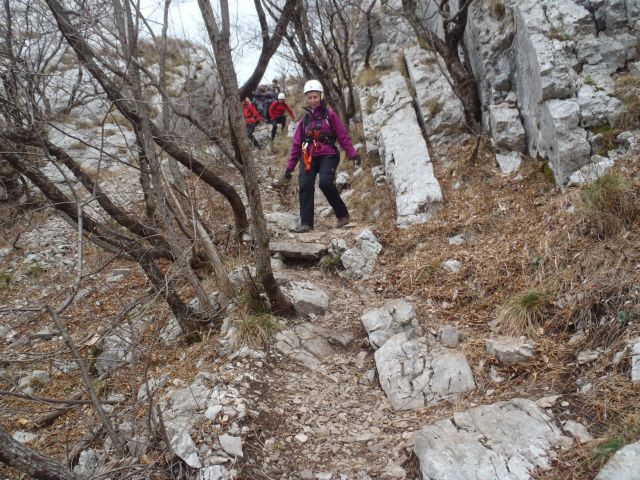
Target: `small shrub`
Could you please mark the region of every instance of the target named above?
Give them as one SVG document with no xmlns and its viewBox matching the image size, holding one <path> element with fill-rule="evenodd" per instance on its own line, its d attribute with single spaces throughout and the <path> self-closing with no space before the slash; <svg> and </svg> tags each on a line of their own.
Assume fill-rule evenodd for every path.
<svg viewBox="0 0 640 480">
<path fill-rule="evenodd" d="M 46 271 L 42 266 L 37 263 L 34 263 L 28 267 L 25 273 L 29 277 L 36 280 L 40 278 L 44 275 Z"/>
<path fill-rule="evenodd" d="M 335 253 L 330 253 L 321 258 L 320 263 L 321 270 L 326 271 L 332 272 L 336 272 L 341 269 L 342 265 L 341 260 L 341 254 Z"/>
<path fill-rule="evenodd" d="M 609 151 L 618 148 L 620 144 L 617 140 L 617 136 L 621 133 L 621 129 L 613 128 L 609 124 L 591 128 L 590 131 L 596 135 L 600 135 L 600 141 L 594 144 L 594 146 L 598 146 L 596 154 L 603 156 L 606 156 Z"/>
<path fill-rule="evenodd" d="M 0 271 L 0 289 L 8 289 L 10 286 L 10 282 L 11 284 L 12 277 L 11 273 L 4 271 Z"/>
<path fill-rule="evenodd" d="M 628 129 L 636 127 L 640 122 L 640 78 L 629 75 L 622 75 L 615 80 L 615 88 L 613 95 L 619 99 L 625 107 L 625 111 L 618 120 L 618 126 Z"/>
<path fill-rule="evenodd" d="M 571 39 L 570 35 L 568 35 L 566 31 L 559 27 L 554 26 L 549 29 L 549 30 L 546 35 L 547 39 L 553 40 L 566 41 Z"/>
<path fill-rule="evenodd" d="M 555 179 L 555 175 L 552 168 L 551 167 L 550 163 L 548 161 L 543 163 L 542 168 L 542 172 L 545 177 L 550 183 L 555 185 L 556 183 Z"/>
<path fill-rule="evenodd" d="M 624 424 L 615 426 L 603 437 L 601 442 L 596 447 L 592 455 L 592 460 L 595 465 L 599 467 L 603 465 L 618 451 L 627 445 L 636 442 L 640 437 L 640 421 L 636 415 L 629 415 L 625 420 Z"/>
<path fill-rule="evenodd" d="M 422 49 L 430 51 L 433 51 L 433 48 L 426 38 L 422 36 L 418 36 L 418 44 Z"/>
<path fill-rule="evenodd" d="M 584 84 L 592 86 L 595 86 L 595 81 L 592 75 L 590 74 L 589 74 L 584 77 Z"/>
<path fill-rule="evenodd" d="M 502 333 L 510 335 L 524 335 L 533 336 L 537 334 L 539 329 L 549 314 L 552 306 L 551 297 L 548 293 L 533 290 L 509 299 L 498 309 L 497 319 L 499 323 L 499 329 Z"/>
<path fill-rule="evenodd" d="M 584 219 L 589 226 L 592 233 L 601 238 L 613 235 L 628 227 L 637 220 L 640 213 L 640 207 L 638 203 L 638 187 L 631 181 L 616 175 L 605 175 L 581 192 L 580 211 Z"/>
<path fill-rule="evenodd" d="M 504 0 L 489 0 L 489 6 L 491 10 L 495 15 L 498 19 L 503 19 L 506 13 L 506 9 L 505 2 Z"/>
<path fill-rule="evenodd" d="M 439 100 L 432 98 L 433 99 L 429 99 L 426 103 L 426 107 L 431 117 L 434 117 L 443 111 L 443 107 L 444 107 L 443 103 Z"/>
<path fill-rule="evenodd" d="M 274 317 L 266 313 L 254 313 L 252 314 L 243 314 L 236 320 L 235 325 L 237 332 L 236 341 L 241 345 L 245 345 L 251 348 L 265 348 L 275 336 L 280 329 L 280 327 Z"/>
</svg>

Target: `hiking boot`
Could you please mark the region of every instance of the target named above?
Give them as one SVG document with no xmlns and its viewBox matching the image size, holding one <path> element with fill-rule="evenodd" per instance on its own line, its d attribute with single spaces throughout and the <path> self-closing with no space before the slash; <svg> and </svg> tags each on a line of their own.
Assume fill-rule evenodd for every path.
<svg viewBox="0 0 640 480">
<path fill-rule="evenodd" d="M 339 218 L 338 218 L 335 228 L 341 228 L 347 225 L 350 221 L 350 218 L 347 214 L 347 216 Z"/>
<path fill-rule="evenodd" d="M 303 224 L 295 228 L 294 231 L 296 233 L 305 233 L 310 231 L 314 229 L 313 228 L 312 226 Z"/>
</svg>

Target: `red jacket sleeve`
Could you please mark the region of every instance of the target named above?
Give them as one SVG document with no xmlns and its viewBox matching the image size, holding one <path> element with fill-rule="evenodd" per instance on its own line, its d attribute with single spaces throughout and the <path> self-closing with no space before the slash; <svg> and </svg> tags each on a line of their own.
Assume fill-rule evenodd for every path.
<svg viewBox="0 0 640 480">
<path fill-rule="evenodd" d="M 262 122 L 263 120 L 256 108 L 251 103 L 251 108 L 254 116 L 257 120 L 258 122 Z"/>
<path fill-rule="evenodd" d="M 295 116 L 292 110 L 289 105 L 285 102 L 284 104 L 292 120 L 295 120 Z"/>
<path fill-rule="evenodd" d="M 277 106 L 278 101 L 276 100 L 271 103 L 269 107 L 269 116 L 271 119 L 276 118 L 279 116 L 275 108 L 273 108 Z"/>
</svg>

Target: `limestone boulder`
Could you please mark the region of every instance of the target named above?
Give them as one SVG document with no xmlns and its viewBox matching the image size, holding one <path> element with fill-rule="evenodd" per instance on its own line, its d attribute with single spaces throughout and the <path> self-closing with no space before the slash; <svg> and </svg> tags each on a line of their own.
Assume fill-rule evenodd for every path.
<svg viewBox="0 0 640 480">
<path fill-rule="evenodd" d="M 502 364 L 507 365 L 525 362 L 529 360 L 533 357 L 534 344 L 524 337 L 499 336 L 499 337 L 486 340 L 486 352 L 495 356 Z"/>
<path fill-rule="evenodd" d="M 503 175 L 509 175 L 515 172 L 520 168 L 522 161 L 522 154 L 519 152 L 510 152 L 506 153 L 496 153 L 496 161 Z"/>
<path fill-rule="evenodd" d="M 318 315 L 322 315 L 328 310 L 329 304 L 329 295 L 323 290 L 308 282 L 291 282 L 289 286 L 285 288 L 285 292 L 291 299 L 295 309 L 299 315 L 307 315 L 311 314 Z"/>
<path fill-rule="evenodd" d="M 498 105 L 491 105 L 489 108 L 489 118 L 491 129 L 491 133 L 493 142 L 498 149 L 506 151 L 514 151 L 523 152 L 525 149 L 525 132 L 520 119 L 519 112 L 516 108 L 512 108 L 507 104 L 502 104 Z"/>
<path fill-rule="evenodd" d="M 375 235 L 370 229 L 365 229 L 356 236 L 356 246 L 343 250 L 340 256 L 341 261 L 345 269 L 344 276 L 355 279 L 362 279 L 372 274 L 374 270 L 378 255 L 382 251 L 383 247 L 378 241 Z M 341 252 L 339 248 L 336 252 Z"/>
<path fill-rule="evenodd" d="M 380 129 L 380 152 L 384 162 L 386 175 L 391 184 L 396 198 L 397 224 L 401 227 L 407 227 L 413 224 L 424 223 L 430 219 L 434 211 L 442 201 L 442 192 L 438 181 L 435 176 L 433 165 L 424 138 L 416 120 L 415 112 L 412 105 L 408 105 L 402 109 L 396 111 Z"/>
<path fill-rule="evenodd" d="M 299 223 L 299 216 L 291 213 L 283 212 L 273 212 L 265 214 L 265 219 L 271 224 L 282 230 L 294 230 Z"/>
<path fill-rule="evenodd" d="M 453 479 L 460 480 L 524 480 L 531 479 L 536 468 L 549 469 L 557 447 L 570 445 L 572 440 L 563 435 L 561 429 L 532 400 L 517 398 L 508 401 L 472 408 L 426 426 L 419 431 L 415 442 L 414 451 L 419 460 L 422 478 L 437 480 Z"/>
<path fill-rule="evenodd" d="M 594 182 L 609 171 L 614 164 L 613 160 L 596 155 L 592 158 L 592 162 L 582 167 L 570 175 L 568 182 L 568 186 L 589 184 Z"/>
<path fill-rule="evenodd" d="M 634 480 L 638 478 L 638 472 L 640 472 L 640 441 L 639 441 L 626 446 L 615 453 L 613 457 L 609 460 L 595 478 L 595 480 Z"/>
<path fill-rule="evenodd" d="M 271 241 L 269 244 L 269 248 L 272 254 L 280 253 L 284 258 L 307 260 L 318 260 L 324 256 L 327 252 L 327 246 L 319 243 L 297 242 L 283 242 Z"/>
<path fill-rule="evenodd" d="M 369 340 L 369 344 L 375 349 L 379 348 L 390 338 L 400 332 L 405 332 L 406 336 L 410 338 L 420 331 L 416 310 L 413 305 L 403 299 L 395 299 L 386 302 L 382 307 L 365 312 L 361 320 L 367 332 Z"/>
<path fill-rule="evenodd" d="M 416 409 L 445 400 L 454 399 L 476 388 L 472 372 L 464 354 L 439 347 L 430 349 L 423 338 L 408 339 L 406 333 L 401 332 L 388 339 L 375 353 L 375 361 L 381 385 L 392 407 L 398 410 Z"/>
<path fill-rule="evenodd" d="M 317 369 L 323 360 L 330 357 L 336 353 L 336 347 L 345 347 L 351 343 L 354 339 L 353 335 L 347 332 L 338 332 L 333 329 L 325 328 L 309 322 L 305 322 L 294 327 L 278 333 L 276 337 L 276 348 L 282 353 L 301 363 L 311 369 Z"/>
<path fill-rule="evenodd" d="M 417 46 L 403 50 L 411 83 L 416 94 L 420 113 L 425 124 L 429 141 L 433 144 L 437 145 L 455 138 L 464 132 L 462 104 L 453 91 L 434 53 Z"/>
</svg>

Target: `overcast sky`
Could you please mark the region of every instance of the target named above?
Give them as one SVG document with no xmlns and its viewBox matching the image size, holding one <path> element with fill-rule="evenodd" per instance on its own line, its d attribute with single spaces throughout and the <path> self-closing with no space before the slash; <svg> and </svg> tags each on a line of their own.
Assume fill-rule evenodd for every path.
<svg viewBox="0 0 640 480">
<path fill-rule="evenodd" d="M 235 38 L 232 39 L 235 55 L 236 71 L 241 85 L 252 73 L 258 60 L 259 50 L 251 46 L 250 41 L 252 34 L 258 27 L 258 22 L 253 0 L 229 0 L 229 6 L 233 23 L 239 27 L 235 31 Z M 197 0 L 172 0 L 170 8 L 170 18 L 169 35 L 178 38 L 186 38 L 195 42 L 209 45 Z M 160 33 L 163 9 L 163 0 L 142 0 L 144 14 L 157 22 L 157 32 Z M 273 57 L 262 81 L 270 83 L 272 78 L 279 76 L 281 69 L 277 58 Z M 214 11 L 218 11 L 218 2 L 213 0 L 212 4 Z"/>
</svg>

